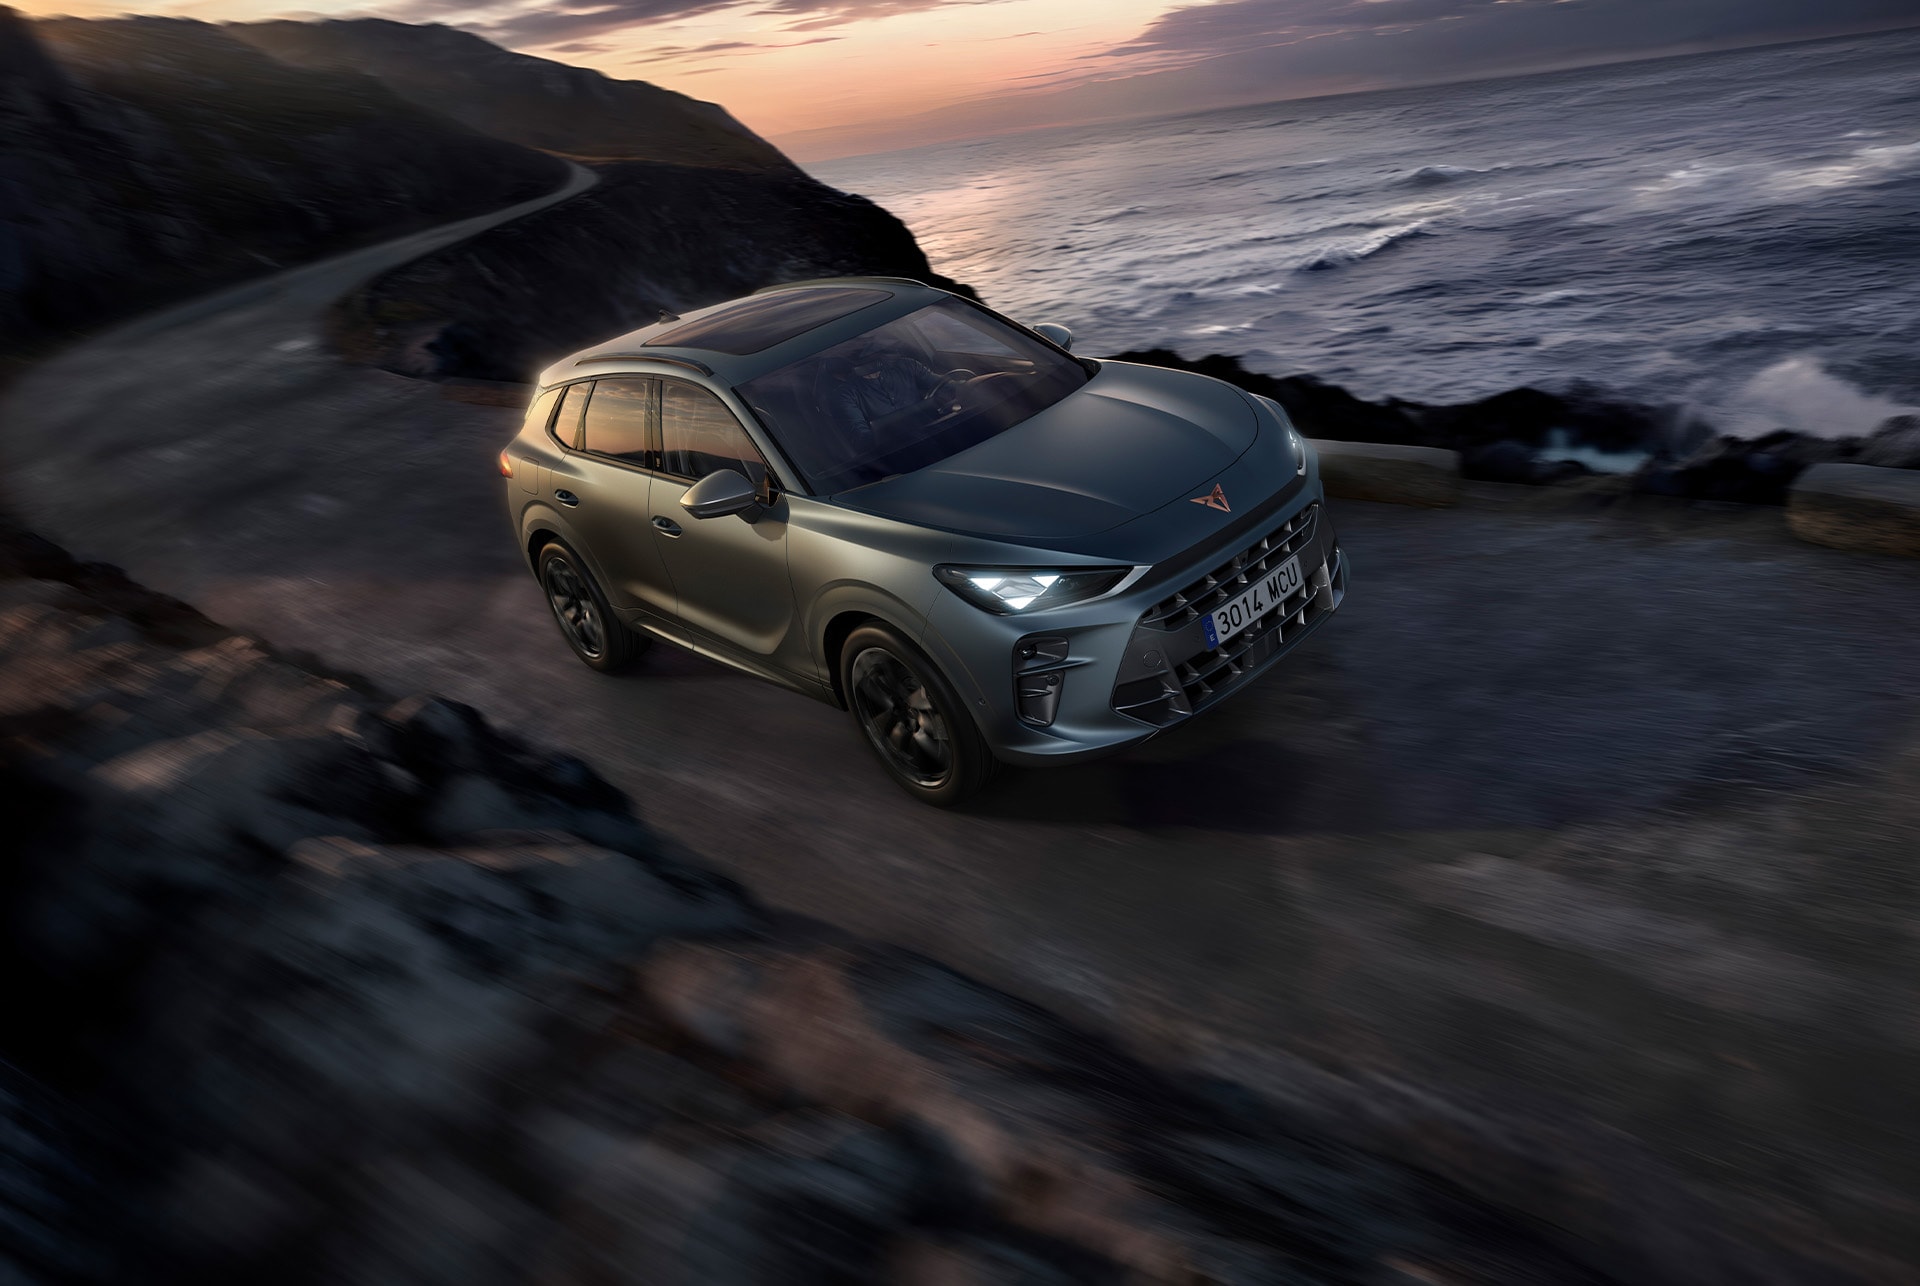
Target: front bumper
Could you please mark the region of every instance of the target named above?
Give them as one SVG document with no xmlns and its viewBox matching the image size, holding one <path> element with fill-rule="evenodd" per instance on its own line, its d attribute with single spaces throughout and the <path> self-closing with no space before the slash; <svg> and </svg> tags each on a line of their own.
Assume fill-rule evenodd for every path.
<svg viewBox="0 0 1920 1286">
<path fill-rule="evenodd" d="M 1316 477 L 1249 529 L 1160 565 L 1123 593 L 1091 603 L 1024 615 L 994 616 L 945 592 L 935 605 L 922 643 L 961 691 L 996 756 L 1009 763 L 1028 765 L 1060 764 L 1117 750 L 1147 739 L 1242 690 L 1306 638 L 1339 607 L 1346 593 L 1348 568 Z M 1300 557 L 1304 586 L 1217 648 L 1207 647 L 1201 617 L 1291 556 Z M 1022 714 L 1021 688 L 1027 690 L 1026 712 L 1052 710 L 1045 727 Z M 1033 702 L 1031 693 L 1052 687 L 1052 701 Z"/>
</svg>

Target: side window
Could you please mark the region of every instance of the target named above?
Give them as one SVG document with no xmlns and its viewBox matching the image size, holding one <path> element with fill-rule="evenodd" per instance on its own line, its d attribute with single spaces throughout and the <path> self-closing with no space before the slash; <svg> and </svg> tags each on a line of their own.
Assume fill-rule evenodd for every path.
<svg viewBox="0 0 1920 1286">
<path fill-rule="evenodd" d="M 544 431 L 549 427 L 556 402 L 560 400 L 563 390 L 551 389 L 539 395 L 531 404 L 524 420 L 523 429 L 536 429 Z"/>
<path fill-rule="evenodd" d="M 578 449 L 580 422 L 592 385 L 584 382 L 570 385 L 564 389 L 564 397 L 558 412 L 552 424 L 551 433 L 558 442 L 571 449 Z"/>
<path fill-rule="evenodd" d="M 637 465 L 648 466 L 652 434 L 653 382 L 645 379 L 608 379 L 596 381 L 585 413 L 583 450 Z"/>
<path fill-rule="evenodd" d="M 662 387 L 661 416 L 665 472 L 696 480 L 721 469 L 734 469 L 744 474 L 756 488 L 764 487 L 769 473 L 761 456 L 731 412 L 712 393 L 692 385 L 667 380 Z"/>
</svg>

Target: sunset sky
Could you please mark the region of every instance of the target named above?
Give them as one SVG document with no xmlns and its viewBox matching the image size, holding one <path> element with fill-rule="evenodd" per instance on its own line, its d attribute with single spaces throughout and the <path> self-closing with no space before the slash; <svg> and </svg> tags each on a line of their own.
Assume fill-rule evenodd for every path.
<svg viewBox="0 0 1920 1286">
<path fill-rule="evenodd" d="M 93 16 L 129 10 L 218 21 L 270 17 L 379 17 L 456 25 L 512 48 L 658 84 L 725 105 L 735 116 L 803 160 L 1034 126 L 1455 79 L 1685 50 L 1726 47 L 1920 23 L 1920 0 L 1209 0 L 1200 4 L 1159 0 L 322 0 L 24 0 L 23 11 Z"/>
</svg>

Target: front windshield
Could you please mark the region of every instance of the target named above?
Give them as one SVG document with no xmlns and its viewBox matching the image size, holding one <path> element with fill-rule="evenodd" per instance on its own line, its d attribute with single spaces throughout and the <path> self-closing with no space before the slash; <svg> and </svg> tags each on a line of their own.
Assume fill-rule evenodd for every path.
<svg viewBox="0 0 1920 1286">
<path fill-rule="evenodd" d="M 740 385 L 740 394 L 778 440 L 815 494 L 828 494 L 931 465 L 1010 428 L 1065 397 L 1090 377 L 1082 363 L 969 304 L 948 298 Z"/>
</svg>

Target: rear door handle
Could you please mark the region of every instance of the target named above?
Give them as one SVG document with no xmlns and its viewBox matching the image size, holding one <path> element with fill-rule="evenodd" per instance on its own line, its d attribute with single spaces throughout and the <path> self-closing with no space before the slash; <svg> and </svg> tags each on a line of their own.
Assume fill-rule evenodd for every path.
<svg viewBox="0 0 1920 1286">
<path fill-rule="evenodd" d="M 655 516 L 651 519 L 655 528 L 663 534 L 672 537 L 679 537 L 683 532 L 683 528 L 672 520 L 664 516 Z"/>
<path fill-rule="evenodd" d="M 554 493 L 555 499 L 564 505 L 571 507 L 577 506 L 580 502 L 578 497 L 570 491 L 565 489 L 556 489 Z"/>
</svg>

